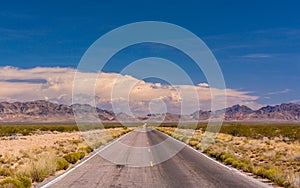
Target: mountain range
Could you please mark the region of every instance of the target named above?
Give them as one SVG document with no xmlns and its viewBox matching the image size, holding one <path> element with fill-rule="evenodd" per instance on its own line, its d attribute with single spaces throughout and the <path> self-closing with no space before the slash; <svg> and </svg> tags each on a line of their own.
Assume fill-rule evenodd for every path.
<svg viewBox="0 0 300 188">
<path fill-rule="evenodd" d="M 99 118 L 102 121 L 111 122 L 124 121 L 131 122 L 135 121 L 135 118 L 142 121 L 165 122 L 178 122 L 180 118 L 183 121 L 207 121 L 211 116 L 215 116 L 225 111 L 225 120 L 228 121 L 300 121 L 300 105 L 298 104 L 291 103 L 272 106 L 266 106 L 259 109 L 255 110 L 243 105 L 235 105 L 222 110 L 219 110 L 215 112 L 199 110 L 189 115 L 181 115 L 168 113 L 162 114 L 150 114 L 134 118 L 124 113 L 116 114 L 111 111 L 101 109 L 84 104 L 79 104 L 67 105 L 54 103 L 43 100 L 37 100 L 39 101 L 25 102 L 15 102 L 11 103 L 7 102 L 0 102 L 0 122 L 75 122 L 74 113 L 78 115 L 76 120 L 84 119 L 89 119 L 94 120 Z"/>
</svg>

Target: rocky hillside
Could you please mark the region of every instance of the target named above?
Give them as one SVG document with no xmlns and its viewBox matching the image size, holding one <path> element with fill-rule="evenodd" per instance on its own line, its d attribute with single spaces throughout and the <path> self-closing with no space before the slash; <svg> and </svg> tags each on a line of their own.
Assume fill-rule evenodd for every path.
<svg viewBox="0 0 300 188">
<path fill-rule="evenodd" d="M 272 106 L 269 106 L 263 107 L 253 113 L 252 113 L 249 115 L 251 119 L 270 119 L 289 120 L 300 120 L 300 105 L 298 104 L 288 103 L 290 104 L 284 104 Z"/>
<path fill-rule="evenodd" d="M 77 104 L 71 105 L 67 105 L 52 103 L 47 101 L 39 100 L 40 101 L 24 102 L 16 102 L 12 103 L 4 102 L 0 102 L 0 122 L 74 122 L 74 113 L 76 113 L 77 120 L 85 121 L 88 119 L 93 122 L 99 119 L 102 121 L 123 121 L 132 122 L 136 121 L 136 118 L 141 121 L 166 122 L 178 122 L 180 118 L 183 121 L 195 121 L 199 120 L 204 121 L 208 120 L 212 114 L 217 115 L 225 110 L 225 120 L 232 121 L 238 120 L 241 121 L 300 121 L 300 105 L 291 103 L 272 106 L 266 106 L 259 109 L 255 110 L 243 105 L 236 105 L 213 113 L 210 111 L 198 111 L 190 115 L 186 115 L 182 116 L 175 114 L 168 113 L 164 114 L 150 114 L 134 118 L 124 113 L 117 114 L 117 115 L 110 111 L 104 110 L 87 105 Z"/>
<path fill-rule="evenodd" d="M 3 122 L 74 122 L 74 108 L 77 114 L 79 114 L 79 120 L 80 116 L 89 115 L 91 111 L 96 111 L 99 118 L 104 121 L 111 121 L 115 119 L 114 113 L 109 111 L 103 110 L 93 107 L 89 105 L 81 105 L 77 104 L 69 106 L 67 105 L 53 103 L 42 100 L 37 101 L 27 102 L 13 102 L 15 103 L 1 102 L 0 105 L 0 121 Z M 89 117 L 92 119 L 94 117 Z"/>
<path fill-rule="evenodd" d="M 298 104 L 288 103 L 290 104 L 284 104 L 272 106 L 266 106 L 261 108 L 257 110 L 253 110 L 250 108 L 246 106 L 242 105 L 235 105 L 231 107 L 225 109 L 225 120 L 229 120 L 228 121 L 232 120 L 251 121 L 300 121 L 300 105 Z M 192 114 L 195 120 L 197 118 L 197 114 L 199 114 L 199 120 L 206 120 L 210 117 L 212 113 L 209 111 L 200 111 L 193 114 Z M 217 110 L 216 114 L 220 114 L 222 112 Z"/>
</svg>

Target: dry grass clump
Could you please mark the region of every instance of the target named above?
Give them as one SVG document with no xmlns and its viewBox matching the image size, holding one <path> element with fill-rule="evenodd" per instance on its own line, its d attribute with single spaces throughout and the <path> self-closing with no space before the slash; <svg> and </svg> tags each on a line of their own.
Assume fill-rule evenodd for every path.
<svg viewBox="0 0 300 188">
<path fill-rule="evenodd" d="M 0 149 L 0 187 L 4 187 L 11 188 L 11 187 L 24 188 L 31 187 L 32 182 L 41 182 L 50 176 L 55 175 L 58 171 L 67 170 L 71 165 L 75 164 L 98 147 L 121 135 L 130 131 L 132 129 L 116 128 L 109 128 L 111 129 L 95 130 L 90 130 L 82 133 L 91 136 L 86 138 L 79 135 L 80 133 L 50 133 L 41 135 L 23 136 L 17 140 L 5 140 L 7 139 L 0 140 L 0 144 L 6 145 L 12 149 L 2 150 L 6 152 L 2 153 Z M 44 143 L 47 139 L 48 144 Z M 30 141 L 34 138 L 32 143 Z M 21 149 L 20 145 L 24 147 Z M 85 142 L 88 138 L 88 142 Z M 20 148 L 17 150 L 14 148 Z"/>
<path fill-rule="evenodd" d="M 87 144 L 93 149 L 97 148 L 102 145 L 118 137 L 131 131 L 133 129 L 129 128 L 110 128 L 112 129 L 98 130 L 93 130 L 87 131 L 82 133 L 82 136 Z"/>
<path fill-rule="evenodd" d="M 57 157 L 54 152 L 55 151 L 49 151 L 39 154 L 37 154 L 34 158 L 30 158 L 30 161 L 19 167 L 18 170 L 17 175 L 19 175 L 24 176 L 29 178 L 34 182 L 40 182 L 44 180 L 47 177 L 55 174 L 56 170 L 56 165 Z"/>
<path fill-rule="evenodd" d="M 267 137 L 267 136 L 255 138 L 253 137 L 237 136 L 221 133 L 217 135 L 215 142 L 210 145 L 204 152 L 208 155 L 218 160 L 227 165 L 232 166 L 245 172 L 250 172 L 255 175 L 264 178 L 266 178 L 278 185 L 286 187 L 300 187 L 300 140 L 291 139 L 288 137 L 279 136 L 273 137 Z M 170 127 L 159 127 L 157 129 L 171 136 L 188 144 L 197 149 L 201 149 L 201 140 L 203 137 L 203 132 L 200 130 L 183 129 L 181 130 Z M 235 128 L 235 132 L 242 132 Z M 191 134 L 194 133 L 189 138 L 186 136 Z M 289 135 L 285 129 L 285 135 Z"/>
</svg>

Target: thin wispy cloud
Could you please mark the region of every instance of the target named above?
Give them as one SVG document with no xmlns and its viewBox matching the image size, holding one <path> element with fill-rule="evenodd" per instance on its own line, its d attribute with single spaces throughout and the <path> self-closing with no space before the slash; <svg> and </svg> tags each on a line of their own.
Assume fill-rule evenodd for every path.
<svg viewBox="0 0 300 188">
<path fill-rule="evenodd" d="M 217 52 L 230 50 L 241 49 L 245 49 L 253 47 L 250 45 L 244 45 L 240 44 L 242 45 L 230 45 L 222 47 L 210 49 L 214 52 Z"/>
<path fill-rule="evenodd" d="M 260 53 L 262 54 L 258 53 L 260 54 L 249 54 L 242 56 L 239 57 L 246 58 L 250 58 L 254 59 L 259 58 L 271 58 L 274 56 L 271 54 L 266 54 Z"/>
<path fill-rule="evenodd" d="M 267 93 L 267 95 L 276 95 L 281 94 L 288 93 L 293 90 L 289 89 L 283 89 L 283 90 L 271 92 Z"/>
<path fill-rule="evenodd" d="M 300 103 L 300 99 L 295 99 L 288 102 L 292 103 Z"/>
</svg>

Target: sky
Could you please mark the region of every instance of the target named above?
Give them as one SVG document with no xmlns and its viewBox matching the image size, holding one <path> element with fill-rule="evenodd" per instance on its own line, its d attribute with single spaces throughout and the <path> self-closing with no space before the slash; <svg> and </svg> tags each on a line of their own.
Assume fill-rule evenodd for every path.
<svg viewBox="0 0 300 188">
<path fill-rule="evenodd" d="M 270 105 L 291 102 L 299 103 L 300 62 L 300 1 L 215 1 L 173 1 L 169 0 L 161 1 L 115 1 L 42 1 L 5 1 L 0 2 L 0 72 L 6 72 L 7 75 L 2 74 L 0 80 L 2 87 L 0 94 L 0 101 L 29 100 L 36 98 L 50 98 L 46 96 L 24 96 L 24 88 L 17 90 L 20 85 L 27 88 L 36 86 L 43 88 L 52 81 L 62 79 L 62 75 L 50 74 L 41 74 L 38 78 L 27 72 L 35 72 L 37 67 L 49 68 L 44 72 L 59 68 L 62 73 L 68 72 L 74 72 L 81 58 L 90 45 L 105 33 L 126 24 L 143 21 L 160 21 L 172 23 L 187 29 L 202 39 L 214 54 L 222 70 L 226 86 L 235 95 L 240 92 L 241 97 L 231 101 L 229 104 L 238 103 L 247 104 L 254 108 L 264 105 Z M 121 51 L 113 57 L 103 71 L 111 74 L 120 72 L 121 68 L 140 58 L 155 56 L 168 59 L 179 65 L 184 62 L 184 68 L 191 77 L 194 85 L 208 82 L 201 71 L 194 68 L 193 63 L 189 58 L 173 49 L 155 44 L 142 44 L 129 47 Z M 49 96 L 60 102 L 64 102 L 57 97 L 65 94 L 57 90 L 55 95 Z M 187 84 L 181 82 L 179 77 L 174 83 L 177 85 Z M 149 79 L 145 82 L 165 82 L 155 79 Z M 12 92 L 8 92 L 6 88 L 17 88 Z M 140 79 L 140 75 L 132 73 L 133 77 Z"/>
</svg>

